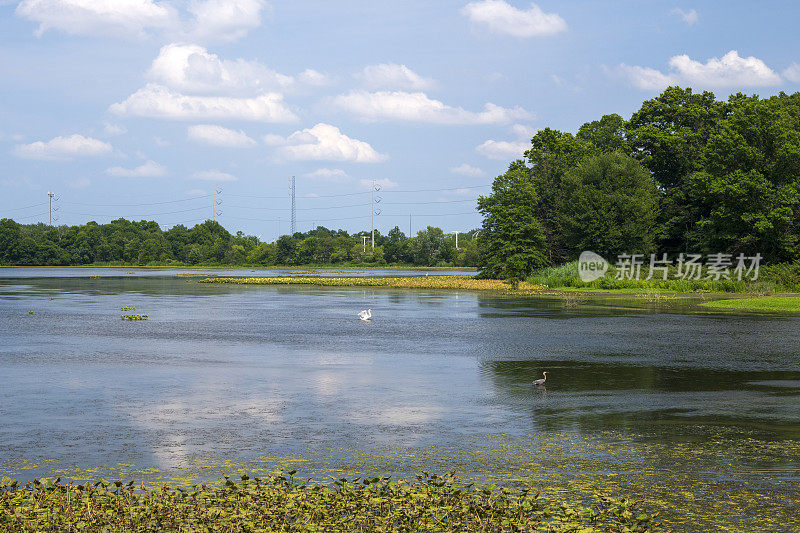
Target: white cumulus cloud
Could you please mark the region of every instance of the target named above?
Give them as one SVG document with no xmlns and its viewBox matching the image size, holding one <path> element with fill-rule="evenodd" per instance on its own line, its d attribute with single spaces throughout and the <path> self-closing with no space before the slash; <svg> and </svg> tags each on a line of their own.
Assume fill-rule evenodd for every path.
<svg viewBox="0 0 800 533">
<path fill-rule="evenodd" d="M 196 1 L 190 3 L 188 9 L 194 16 L 194 20 L 190 23 L 189 36 L 191 40 L 207 41 L 209 40 L 231 42 L 245 37 L 249 31 L 261 26 L 261 12 L 267 5 L 264 0 L 208 0 L 200 2 Z"/>
<path fill-rule="evenodd" d="M 474 167 L 465 163 L 455 167 L 450 168 L 450 172 L 470 177 L 481 177 L 485 175 L 484 171 L 480 168 Z"/>
<path fill-rule="evenodd" d="M 291 160 L 314 160 L 347 161 L 367 163 L 384 161 L 388 156 L 379 153 L 366 142 L 353 139 L 342 133 L 337 127 L 324 123 L 320 123 L 311 128 L 297 131 L 285 138 L 277 150 L 278 155 L 283 158 Z M 270 140 L 273 145 L 277 145 L 279 140 L 272 136 Z"/>
<path fill-rule="evenodd" d="M 488 140 L 475 148 L 478 153 L 492 159 L 505 160 L 522 158 L 526 150 L 530 149 L 530 142 L 502 141 Z"/>
<path fill-rule="evenodd" d="M 697 23 L 699 19 L 699 16 L 696 10 L 692 9 L 685 11 L 679 8 L 674 8 L 670 13 L 679 17 L 688 25 L 693 25 Z"/>
<path fill-rule="evenodd" d="M 666 73 L 647 67 L 620 65 L 615 69 L 617 74 L 628 80 L 635 87 L 648 90 L 662 89 L 671 84 L 683 84 L 704 87 L 715 87 L 736 88 L 774 86 L 782 82 L 781 76 L 756 57 L 741 57 L 736 50 L 731 50 L 720 58 L 714 57 L 709 59 L 704 63 L 692 59 L 686 54 L 673 56 L 669 61 L 670 71 Z"/>
<path fill-rule="evenodd" d="M 14 154 L 19 157 L 30 159 L 53 160 L 67 160 L 75 157 L 96 156 L 111 153 L 113 149 L 110 144 L 96 139 L 78 134 L 67 136 L 60 136 L 48 141 L 39 141 L 29 144 L 17 145 L 14 150 Z"/>
<path fill-rule="evenodd" d="M 284 105 L 282 95 L 275 93 L 266 93 L 255 97 L 243 98 L 216 96 L 196 96 L 181 94 L 158 84 L 148 84 L 122 102 L 111 105 L 109 109 L 112 113 L 124 116 L 139 116 L 155 118 L 183 120 L 204 119 L 217 119 L 271 122 L 292 122 L 298 117 Z"/>
<path fill-rule="evenodd" d="M 419 90 L 430 89 L 433 85 L 433 81 L 420 76 L 406 66 L 392 63 L 382 63 L 384 64 L 371 65 L 364 68 L 356 77 L 369 89 L 380 89 Z"/>
<path fill-rule="evenodd" d="M 473 24 L 483 26 L 493 33 L 505 34 L 520 38 L 551 35 L 567 30 L 567 23 L 557 13 L 545 13 L 536 4 L 532 4 L 529 10 L 522 10 L 515 7 L 502 0 L 485 0 L 469 3 L 462 9 L 462 13 L 468 17 Z"/>
<path fill-rule="evenodd" d="M 139 166 L 132 169 L 123 168 L 118 166 L 107 169 L 106 173 L 115 177 L 136 178 L 143 177 L 147 178 L 152 177 L 164 177 L 167 173 L 166 168 L 159 164 L 150 160 Z"/>
<path fill-rule="evenodd" d="M 800 64 L 796 63 L 793 63 L 783 71 L 783 76 L 788 80 L 795 83 L 800 83 Z"/>
<path fill-rule="evenodd" d="M 56 29 L 71 34 L 89 34 L 109 36 L 143 36 L 151 29 L 163 30 L 177 26 L 178 20 L 177 12 L 169 3 L 150 0 L 24 0 L 16 7 L 16 16 L 39 23 L 36 33 L 39 37 L 49 29 Z"/>
<path fill-rule="evenodd" d="M 440 101 L 429 98 L 422 92 L 411 93 L 400 91 L 383 91 L 375 92 L 354 91 L 333 98 L 334 106 L 353 115 L 362 120 L 370 122 L 385 121 L 401 121 L 459 125 L 508 123 L 518 119 L 530 118 L 531 114 L 520 107 L 505 108 L 492 103 L 485 104 L 483 111 L 475 112 L 447 105 Z"/>
<path fill-rule="evenodd" d="M 236 181 L 239 179 L 237 177 L 231 174 L 219 171 L 220 170 L 206 170 L 204 171 L 199 171 L 192 174 L 192 178 L 209 181 Z"/>
<path fill-rule="evenodd" d="M 284 90 L 296 82 L 293 77 L 275 72 L 258 62 L 241 59 L 231 60 L 220 59 L 218 55 L 210 53 L 201 45 L 172 43 L 162 47 L 147 73 L 147 78 L 156 83 L 184 93 L 242 95 L 254 95 L 267 91 Z"/>
<path fill-rule="evenodd" d="M 337 169 L 321 168 L 312 172 L 304 174 L 303 177 L 311 179 L 336 183 L 342 183 L 350 181 L 350 177 L 343 169 Z"/>
<path fill-rule="evenodd" d="M 218 125 L 193 125 L 188 128 L 188 138 L 194 141 L 213 146 L 232 147 L 251 147 L 257 145 L 256 141 L 251 138 L 242 131 L 229 129 Z"/>
</svg>

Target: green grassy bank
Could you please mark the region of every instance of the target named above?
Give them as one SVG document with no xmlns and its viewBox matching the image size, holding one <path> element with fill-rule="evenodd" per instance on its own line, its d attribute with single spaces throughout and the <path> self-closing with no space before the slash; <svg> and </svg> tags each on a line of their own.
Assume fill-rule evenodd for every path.
<svg viewBox="0 0 800 533">
<path fill-rule="evenodd" d="M 725 309 L 752 311 L 761 311 L 800 312 L 800 297 L 796 296 L 767 296 L 769 297 L 725 299 L 702 303 L 701 305 L 705 307 Z"/>
</svg>

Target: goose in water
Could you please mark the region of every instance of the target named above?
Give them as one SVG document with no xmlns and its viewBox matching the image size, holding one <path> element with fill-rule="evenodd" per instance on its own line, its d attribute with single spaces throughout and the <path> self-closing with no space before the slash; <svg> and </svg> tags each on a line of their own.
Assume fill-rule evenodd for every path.
<svg viewBox="0 0 800 533">
<path fill-rule="evenodd" d="M 543 386 L 547 378 L 548 371 L 544 371 L 543 374 L 544 378 L 535 380 L 532 383 L 532 385 L 537 386 Z"/>
<path fill-rule="evenodd" d="M 357 314 L 362 321 L 370 321 L 372 316 L 371 309 L 366 309 L 368 310 L 363 310 Z"/>
</svg>

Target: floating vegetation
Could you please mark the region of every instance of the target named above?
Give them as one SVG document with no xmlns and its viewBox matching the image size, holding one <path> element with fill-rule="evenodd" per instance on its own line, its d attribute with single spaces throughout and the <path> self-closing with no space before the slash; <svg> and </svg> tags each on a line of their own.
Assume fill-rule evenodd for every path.
<svg viewBox="0 0 800 533">
<path fill-rule="evenodd" d="M 337 479 L 328 485 L 294 479 L 295 470 L 285 473 L 279 470 L 262 479 L 244 474 L 235 482 L 226 477 L 220 487 L 194 486 L 189 490 L 165 486 L 151 489 L 120 481 L 62 485 L 61 479 L 32 482 L 22 486 L 6 477 L 0 485 L 0 528 L 10 531 L 351 531 L 545 531 L 556 532 L 665 532 L 669 530 L 636 502 L 597 496 L 590 506 L 547 502 L 528 487 L 509 488 L 492 485 L 481 488 L 462 484 L 451 474 L 440 476 L 423 472 L 413 481 L 393 481 L 386 477 Z"/>
<path fill-rule="evenodd" d="M 201 277 L 199 276 L 213 277 L 217 276 L 217 274 L 213 274 L 198 272 L 180 272 L 175 274 L 178 276 L 191 277 Z"/>
<path fill-rule="evenodd" d="M 123 311 L 131 311 L 135 310 L 135 306 L 125 306 L 120 309 Z"/>
<path fill-rule="evenodd" d="M 99 279 L 102 277 L 98 275 L 94 275 L 89 277 L 92 279 Z"/>
<path fill-rule="evenodd" d="M 428 289 L 446 289 L 485 290 L 520 293 L 545 291 L 548 287 L 540 285 L 535 285 L 525 282 L 520 282 L 517 289 L 512 289 L 504 280 L 477 279 L 471 276 L 461 275 L 447 276 L 386 277 L 351 278 L 341 278 L 306 276 L 300 277 L 261 277 L 239 278 L 228 277 L 208 278 L 199 281 L 203 283 L 219 283 L 265 285 L 310 285 L 344 287 L 382 287 Z"/>
<path fill-rule="evenodd" d="M 137 321 L 146 320 L 148 319 L 148 315 L 144 314 L 138 314 L 134 315 L 121 315 L 122 320 Z"/>
<path fill-rule="evenodd" d="M 33 315 L 36 313 L 32 310 L 29 310 L 28 313 L 29 315 Z"/>
</svg>

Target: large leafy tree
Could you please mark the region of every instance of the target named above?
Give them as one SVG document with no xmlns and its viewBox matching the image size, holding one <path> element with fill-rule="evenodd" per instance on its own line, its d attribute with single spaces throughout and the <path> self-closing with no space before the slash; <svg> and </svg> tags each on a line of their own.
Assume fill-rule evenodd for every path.
<svg viewBox="0 0 800 533">
<path fill-rule="evenodd" d="M 531 177 L 531 171 L 520 159 L 511 164 L 508 170 L 493 181 L 492 194 L 478 198 L 478 209 L 484 216 L 482 230 L 478 237 L 480 250 L 481 275 L 485 277 L 521 279 L 529 275 L 533 269 L 546 265 L 548 260 L 545 254 L 546 239 L 544 229 L 537 216 L 537 211 L 540 200 Z"/>
<path fill-rule="evenodd" d="M 659 195 L 650 173 L 631 157 L 617 151 L 584 158 L 564 175 L 564 204 L 561 209 L 565 240 L 572 260 L 583 250 L 592 250 L 606 257 L 613 257 L 622 253 L 650 253 L 654 247 L 655 226 Z"/>
</svg>

